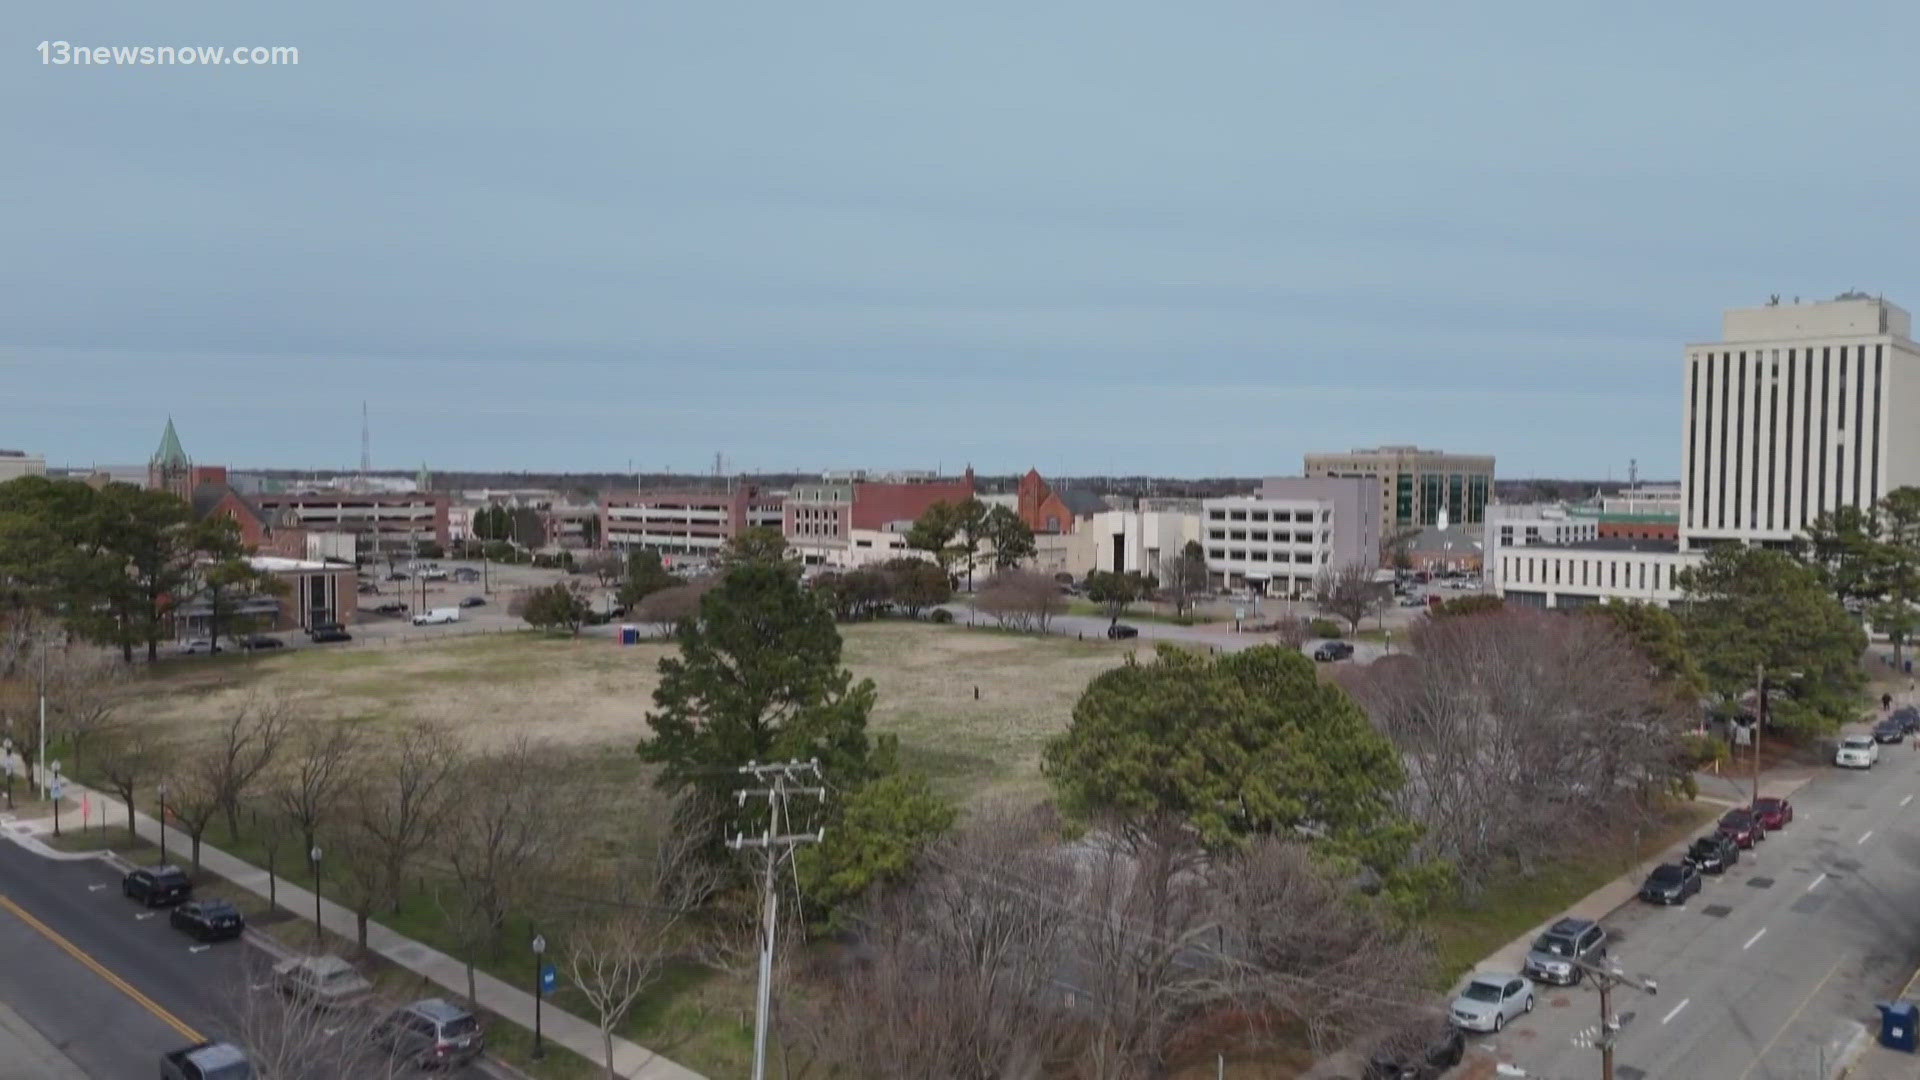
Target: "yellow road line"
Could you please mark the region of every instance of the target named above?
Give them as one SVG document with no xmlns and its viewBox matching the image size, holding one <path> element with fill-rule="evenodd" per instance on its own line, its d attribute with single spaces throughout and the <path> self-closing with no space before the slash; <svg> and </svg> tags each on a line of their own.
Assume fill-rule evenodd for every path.
<svg viewBox="0 0 1920 1080">
<path fill-rule="evenodd" d="M 1797 1020 L 1806 1007 L 1837 971 L 1844 958 L 1836 961 L 1819 983 L 1805 996 L 1793 1012 L 1777 1030 L 1742 1074 L 1740 1080 L 1745 1080 L 1760 1063 L 1785 1031 Z"/>
<path fill-rule="evenodd" d="M 159 1005 L 3 894 L 0 894 L 0 908 L 9 912 L 172 1028 L 189 1040 L 196 1043 L 205 1041 L 205 1037 Z"/>
</svg>

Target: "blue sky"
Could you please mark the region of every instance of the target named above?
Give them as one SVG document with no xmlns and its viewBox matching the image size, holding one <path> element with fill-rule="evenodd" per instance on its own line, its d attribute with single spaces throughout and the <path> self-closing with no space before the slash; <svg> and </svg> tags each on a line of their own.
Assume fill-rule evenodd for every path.
<svg viewBox="0 0 1920 1080">
<path fill-rule="evenodd" d="M 718 450 L 739 468 L 934 467 L 1178 475 L 1294 473 L 1303 452 L 1396 441 L 1497 454 L 1502 476 L 1677 473 L 1681 345 L 1717 337 L 1721 308 L 1861 288 L 1920 308 L 1914 260 L 1916 148 L 1904 120 L 1920 88 L 1915 5 L 1608 5 L 1572 13 L 1564 5 L 1016 4 L 341 3 L 303 6 L 104 1 L 14 11 L 0 68 L 0 442 L 73 463 L 145 460 L 170 413 L 197 460 L 276 466 L 352 465 L 362 399 L 370 404 L 377 467 L 704 469 Z M 86 45 L 285 44 L 300 48 L 298 67 L 65 67 L 40 63 L 40 40 Z"/>
</svg>

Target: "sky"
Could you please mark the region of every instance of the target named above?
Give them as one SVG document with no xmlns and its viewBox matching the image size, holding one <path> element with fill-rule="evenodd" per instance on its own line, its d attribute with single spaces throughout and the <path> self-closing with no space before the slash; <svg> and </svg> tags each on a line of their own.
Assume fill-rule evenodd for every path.
<svg viewBox="0 0 1920 1080">
<path fill-rule="evenodd" d="M 1144 3 L 656 3 L 89 2 L 21 4 L 6 21 L 0 95 L 0 445 L 44 453 L 52 465 L 145 461 L 170 415 L 195 460 L 245 467 L 353 467 L 365 401 L 376 468 L 610 470 L 792 470 L 858 467 L 1188 475 L 1296 474 L 1303 453 L 1393 442 L 1495 454 L 1502 477 L 1678 474 L 1682 346 L 1717 339 L 1722 309 L 1859 288 L 1919 308 L 1917 150 L 1907 118 L 1920 94 L 1920 4 L 1681 5 Z M 43 63 L 42 40 L 78 46 L 292 45 L 297 66 L 102 66 Z"/>
</svg>

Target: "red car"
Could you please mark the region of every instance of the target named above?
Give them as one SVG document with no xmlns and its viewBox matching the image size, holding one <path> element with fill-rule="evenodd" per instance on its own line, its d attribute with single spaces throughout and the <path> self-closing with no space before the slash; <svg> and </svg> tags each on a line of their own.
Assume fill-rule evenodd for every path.
<svg viewBox="0 0 1920 1080">
<path fill-rule="evenodd" d="M 1752 809 L 1766 831 L 1779 831 L 1794 819 L 1793 805 L 1786 798 L 1766 797 L 1755 800 Z"/>
<path fill-rule="evenodd" d="M 1727 812 L 1718 823 L 1718 831 L 1729 838 L 1741 849 L 1750 849 L 1758 842 L 1764 840 L 1766 833 L 1766 825 L 1758 814 L 1747 809 L 1739 808 Z"/>
</svg>

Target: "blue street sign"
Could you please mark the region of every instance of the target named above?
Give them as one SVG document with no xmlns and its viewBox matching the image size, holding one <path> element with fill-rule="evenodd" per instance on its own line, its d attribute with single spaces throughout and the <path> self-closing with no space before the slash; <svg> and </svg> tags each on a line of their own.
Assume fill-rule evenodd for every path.
<svg viewBox="0 0 1920 1080">
<path fill-rule="evenodd" d="M 543 964 L 540 969 L 540 988 L 543 993 L 550 993 L 557 988 L 558 982 L 557 969 L 551 964 Z"/>
</svg>

